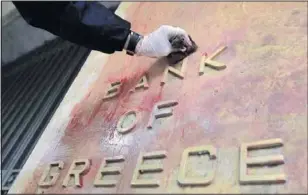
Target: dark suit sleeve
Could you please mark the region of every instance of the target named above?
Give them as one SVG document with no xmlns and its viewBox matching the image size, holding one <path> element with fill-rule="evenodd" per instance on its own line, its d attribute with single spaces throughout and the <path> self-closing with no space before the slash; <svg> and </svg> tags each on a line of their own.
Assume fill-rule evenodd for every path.
<svg viewBox="0 0 308 195">
<path fill-rule="evenodd" d="M 102 5 L 97 2 L 92 1 L 74 2 L 67 2 L 55 1 L 51 2 L 37 1 L 28 2 L 22 1 L 13 2 L 17 9 L 25 20 L 31 25 L 45 30 L 62 38 L 93 50 L 97 50 L 106 53 L 113 53 L 116 51 L 122 51 L 127 38 L 130 32 L 131 25 L 128 21 L 124 20 Z"/>
</svg>

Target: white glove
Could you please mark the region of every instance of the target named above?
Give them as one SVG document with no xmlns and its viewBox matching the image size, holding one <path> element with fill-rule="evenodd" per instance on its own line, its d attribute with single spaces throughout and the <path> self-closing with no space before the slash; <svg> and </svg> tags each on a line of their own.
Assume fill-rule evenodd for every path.
<svg viewBox="0 0 308 195">
<path fill-rule="evenodd" d="M 151 33 L 143 37 L 137 44 L 135 51 L 136 55 L 142 56 L 155 57 L 162 57 L 167 56 L 171 53 L 174 52 L 179 51 L 182 49 L 178 49 L 172 48 L 171 44 L 169 41 L 170 37 L 172 37 L 176 35 L 184 35 L 184 39 L 189 45 L 193 45 L 192 44 L 187 33 L 182 29 L 178 27 L 175 27 L 167 25 L 163 25 L 158 28 L 158 29 Z"/>
</svg>

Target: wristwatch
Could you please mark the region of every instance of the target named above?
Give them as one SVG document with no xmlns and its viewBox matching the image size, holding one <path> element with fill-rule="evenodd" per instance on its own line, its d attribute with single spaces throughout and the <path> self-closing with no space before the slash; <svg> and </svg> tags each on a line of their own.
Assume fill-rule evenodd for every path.
<svg viewBox="0 0 308 195">
<path fill-rule="evenodd" d="M 135 54 L 135 50 L 138 42 L 139 42 L 141 38 L 142 40 L 142 36 L 139 34 L 135 32 L 131 31 L 129 35 L 128 36 L 127 40 L 124 47 L 126 49 L 126 53 L 129 55 L 133 56 Z"/>
</svg>

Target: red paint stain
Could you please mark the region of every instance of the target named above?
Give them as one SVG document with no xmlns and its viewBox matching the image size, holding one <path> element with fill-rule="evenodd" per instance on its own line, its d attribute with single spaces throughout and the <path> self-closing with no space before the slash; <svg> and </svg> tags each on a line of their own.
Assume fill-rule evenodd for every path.
<svg viewBox="0 0 308 195">
<path fill-rule="evenodd" d="M 75 105 L 70 115 L 70 119 L 71 118 L 68 124 L 67 129 L 75 129 L 80 127 L 84 125 L 82 124 L 80 118 L 81 120 L 82 115 L 81 114 L 81 104 L 79 103 Z"/>
<path fill-rule="evenodd" d="M 119 89 L 119 94 L 114 98 L 118 101 L 114 107 L 108 111 L 103 113 L 103 118 L 107 123 L 111 122 L 114 118 L 117 111 L 121 108 L 125 109 L 125 105 L 129 100 L 130 93 L 128 92 L 133 88 L 134 88 L 146 71 L 145 69 L 141 69 L 139 68 L 132 74 L 128 76 L 127 75 L 123 75 L 119 77 L 114 77 L 112 76 L 108 77 L 107 82 L 109 84 L 117 82 L 121 82 L 121 86 Z M 84 128 L 90 124 L 100 111 L 103 103 L 107 103 L 113 100 L 103 100 L 103 97 L 99 98 L 100 100 L 97 102 L 89 102 L 89 98 L 91 93 L 91 90 L 83 99 L 81 102 L 75 105 L 70 115 L 71 119 L 67 128 L 70 130 L 75 130 L 79 129 Z"/>
<path fill-rule="evenodd" d="M 159 92 L 157 95 L 149 96 L 145 96 L 142 100 L 140 104 L 137 109 L 140 111 L 144 111 L 151 112 L 154 106 L 157 102 L 161 101 L 162 97 L 162 87 L 160 87 Z"/>
<path fill-rule="evenodd" d="M 68 129 L 72 129 L 77 127 L 78 125 L 79 119 L 78 121 L 77 117 L 73 116 L 70 121 L 67 127 Z"/>
<path fill-rule="evenodd" d="M 83 178 L 84 180 L 83 176 L 79 178 L 80 184 L 79 188 L 82 188 L 83 186 Z"/>
<path fill-rule="evenodd" d="M 109 111 L 103 113 L 103 118 L 104 118 L 106 122 L 112 122 L 115 117 L 117 111 L 122 111 L 119 109 L 126 109 L 126 106 L 129 101 L 130 93 L 129 91 L 133 88 L 135 87 L 135 86 L 141 78 L 143 76 L 144 72 L 138 72 L 132 76 L 125 76 L 118 80 L 116 81 L 120 81 L 122 85 L 121 86 L 119 90 L 119 94 L 114 98 L 117 98 L 117 102 L 115 106 Z"/>
</svg>

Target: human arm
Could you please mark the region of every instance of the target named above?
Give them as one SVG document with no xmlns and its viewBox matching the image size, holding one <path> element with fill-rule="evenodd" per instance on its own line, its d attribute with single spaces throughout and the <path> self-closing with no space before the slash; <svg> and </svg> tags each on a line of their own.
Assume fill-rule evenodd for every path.
<svg viewBox="0 0 308 195">
<path fill-rule="evenodd" d="M 89 2 L 85 1 L 79 2 L 54 2 L 31 2 L 17 1 L 13 2 L 23 17 L 30 25 L 46 30 L 67 40 L 86 47 L 90 49 L 99 51 L 110 54 L 118 51 L 127 50 L 130 54 L 135 53 L 138 55 L 153 57 L 159 57 L 166 56 L 171 53 L 179 50 L 172 47 L 169 41 L 170 37 L 177 35 L 183 35 L 189 44 L 188 34 L 181 28 L 164 25 L 153 32 L 143 37 L 137 33 L 130 30 L 131 26 L 130 22 L 126 21 L 115 14 L 102 5 L 97 2 Z"/>
<path fill-rule="evenodd" d="M 28 2 L 22 1 L 15 1 L 14 4 L 23 17 L 30 25 L 43 29 L 71 42 L 81 45 L 93 50 L 97 50 L 108 54 L 113 53 L 116 51 L 122 51 L 130 31 L 131 25 L 129 22 L 121 18 L 105 7 L 97 2 L 89 2 L 85 1 L 79 2 L 67 2 L 55 1 L 51 2 L 35 1 Z"/>
</svg>

